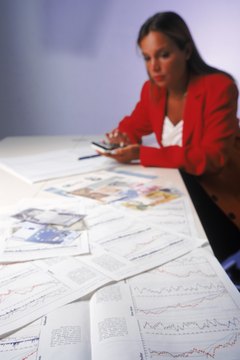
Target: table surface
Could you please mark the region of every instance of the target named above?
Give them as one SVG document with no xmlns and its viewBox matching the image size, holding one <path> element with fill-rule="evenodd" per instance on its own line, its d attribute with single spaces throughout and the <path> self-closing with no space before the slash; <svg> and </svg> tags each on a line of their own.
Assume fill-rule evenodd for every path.
<svg viewBox="0 0 240 360">
<path fill-rule="evenodd" d="M 0 141 L 0 158 L 4 158 L 37 154 L 46 152 L 71 148 L 81 147 L 81 144 L 89 143 L 93 140 L 99 140 L 100 136 L 30 136 L 26 137 L 8 137 Z M 24 198 L 28 198 L 32 197 L 37 198 L 43 196 L 43 192 L 42 190 L 51 180 L 46 181 L 33 184 L 29 184 L 21 179 L 2 169 L 0 169 L 0 208 L 6 206 L 14 205 L 18 201 Z M 163 183 L 170 180 L 172 185 L 177 188 L 185 194 L 188 194 L 187 190 L 178 170 L 174 169 L 150 168 L 146 168 L 139 165 L 135 165 L 131 167 L 131 171 L 140 171 L 149 174 L 158 175 L 163 181 Z M 206 237 L 206 236 L 190 197 L 189 198 L 197 231 L 200 237 Z M 48 196 L 50 197 L 55 195 L 44 192 L 44 197 Z M 128 168 L 132 165 L 121 165 L 122 169 Z"/>
</svg>

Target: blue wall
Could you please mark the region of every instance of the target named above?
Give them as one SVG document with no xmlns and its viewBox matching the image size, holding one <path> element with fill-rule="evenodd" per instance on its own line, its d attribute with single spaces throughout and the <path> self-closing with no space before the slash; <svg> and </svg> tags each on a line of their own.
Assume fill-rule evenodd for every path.
<svg viewBox="0 0 240 360">
<path fill-rule="evenodd" d="M 158 11 L 171 10 L 178 12 L 188 23 L 201 54 L 207 62 L 230 72 L 240 84 L 239 61 L 240 50 L 239 27 L 240 2 L 236 0 L 227 1 L 223 0 L 144 0 L 0 0 L 0 137 L 20 135 L 45 135 L 100 134 L 112 129 L 122 117 L 130 112 L 138 99 L 141 86 L 147 77 L 142 60 L 135 43 L 139 27 L 146 18 Z"/>
</svg>

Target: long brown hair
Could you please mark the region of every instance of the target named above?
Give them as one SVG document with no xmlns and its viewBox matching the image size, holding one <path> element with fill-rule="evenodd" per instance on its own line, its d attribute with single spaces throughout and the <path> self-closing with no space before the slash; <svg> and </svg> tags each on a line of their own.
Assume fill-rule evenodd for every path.
<svg viewBox="0 0 240 360">
<path fill-rule="evenodd" d="M 138 35 L 137 42 L 138 46 L 140 46 L 142 39 L 146 36 L 152 31 L 160 32 L 164 34 L 173 40 L 179 48 L 180 50 L 184 50 L 186 45 L 190 45 L 191 49 L 191 54 L 187 62 L 188 68 L 191 74 L 197 75 L 201 75 L 215 73 L 223 73 L 232 78 L 229 74 L 216 68 L 209 65 L 204 61 L 199 52 L 196 46 L 189 29 L 187 25 L 183 19 L 179 15 L 174 12 L 169 11 L 167 12 L 161 12 L 157 13 L 148 19 L 146 21 L 141 27 Z"/>
</svg>

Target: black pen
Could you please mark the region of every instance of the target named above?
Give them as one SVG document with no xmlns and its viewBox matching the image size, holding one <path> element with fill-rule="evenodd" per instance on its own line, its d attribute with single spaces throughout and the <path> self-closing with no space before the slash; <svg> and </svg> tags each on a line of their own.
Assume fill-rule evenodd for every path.
<svg viewBox="0 0 240 360">
<path fill-rule="evenodd" d="M 79 156 L 78 160 L 81 160 L 93 158 L 101 156 L 100 154 L 93 154 L 95 155 L 91 155 L 80 157 Z"/>
</svg>

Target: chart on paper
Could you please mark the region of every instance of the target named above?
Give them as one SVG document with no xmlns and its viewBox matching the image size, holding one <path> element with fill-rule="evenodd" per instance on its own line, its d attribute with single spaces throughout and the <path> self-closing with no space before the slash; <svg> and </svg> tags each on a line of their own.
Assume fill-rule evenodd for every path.
<svg viewBox="0 0 240 360">
<path fill-rule="evenodd" d="M 12 265 L 5 265 L 0 268 L 1 275 L 0 286 L 0 335 L 16 329 L 59 307 L 90 293 L 111 280 L 90 268 L 78 258 L 55 258 L 49 260 L 26 263 L 20 263 Z"/>
<path fill-rule="evenodd" d="M 116 209 L 106 205 L 102 205 L 92 210 L 86 218 L 86 223 L 88 230 L 90 246 L 96 246 L 97 250 L 87 259 L 89 265 L 101 271 L 108 276 L 115 280 L 120 280 L 150 269 L 187 253 L 197 247 L 202 245 L 202 241 L 198 239 L 188 237 L 182 234 L 177 234 L 166 230 L 160 227 L 144 221 L 136 222 L 135 218 Z"/>
<path fill-rule="evenodd" d="M 234 286 L 229 282 L 226 275 L 215 259 L 201 249 L 197 249 L 192 253 L 168 263 L 160 267 L 127 280 L 104 288 L 97 292 L 94 296 L 92 307 L 96 307 L 94 314 L 94 333 L 97 337 L 99 330 L 99 324 L 103 323 L 107 326 L 110 318 L 114 323 L 121 322 L 126 330 L 120 334 L 111 330 L 110 323 L 108 329 L 108 339 L 96 340 L 96 354 L 109 359 L 115 354 L 115 359 L 120 360 L 123 355 L 126 360 L 134 358 L 149 360 L 195 359 L 206 360 L 212 359 L 217 360 L 238 360 L 240 352 L 240 305 L 238 293 Z"/>
</svg>

